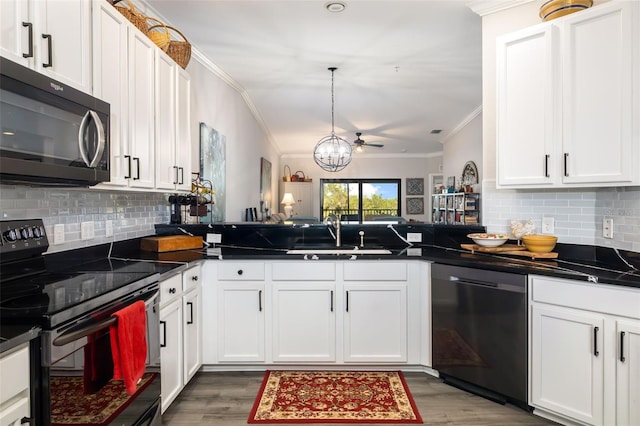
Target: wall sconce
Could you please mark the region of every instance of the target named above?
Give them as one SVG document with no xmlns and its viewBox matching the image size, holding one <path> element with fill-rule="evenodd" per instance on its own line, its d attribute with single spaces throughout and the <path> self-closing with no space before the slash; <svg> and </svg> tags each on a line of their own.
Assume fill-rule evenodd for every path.
<svg viewBox="0 0 640 426">
<path fill-rule="evenodd" d="M 281 202 L 285 207 L 284 206 L 284 211 L 287 218 L 291 218 L 292 216 L 292 212 L 293 208 L 292 205 L 296 203 L 292 193 L 285 193 Z"/>
</svg>

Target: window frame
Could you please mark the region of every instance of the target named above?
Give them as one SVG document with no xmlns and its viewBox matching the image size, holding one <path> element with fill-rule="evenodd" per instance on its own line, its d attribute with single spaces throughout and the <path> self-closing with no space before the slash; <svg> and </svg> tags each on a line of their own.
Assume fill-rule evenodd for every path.
<svg viewBox="0 0 640 426">
<path fill-rule="evenodd" d="M 324 185 L 332 183 L 345 184 L 358 184 L 358 204 L 357 208 L 358 212 L 358 223 L 364 223 L 363 210 L 363 184 L 395 184 L 397 187 L 397 215 L 394 216 L 402 217 L 402 179 L 398 178 L 373 178 L 369 179 L 357 178 L 320 178 L 320 217 L 325 218 L 329 213 L 325 214 L 324 201 Z"/>
</svg>

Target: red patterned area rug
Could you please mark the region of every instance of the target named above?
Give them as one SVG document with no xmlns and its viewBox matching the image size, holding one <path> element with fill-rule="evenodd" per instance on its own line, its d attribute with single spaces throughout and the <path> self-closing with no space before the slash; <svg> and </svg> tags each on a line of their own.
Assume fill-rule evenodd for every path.
<svg viewBox="0 0 640 426">
<path fill-rule="evenodd" d="M 152 382 L 156 376 L 154 372 L 142 377 L 135 394 L 131 395 L 127 394 L 123 382 L 112 380 L 97 392 L 93 394 L 84 394 L 83 377 L 61 377 L 55 376 L 51 377 L 51 426 L 72 425 L 105 425 L 110 423 L 114 417 L 124 410 L 132 399 Z"/>
<path fill-rule="evenodd" d="M 347 424 L 370 423 L 403 424 L 419 424 L 423 423 L 401 372 L 343 371 L 267 371 L 248 420 L 249 424 L 281 424 L 338 423 Z"/>
</svg>

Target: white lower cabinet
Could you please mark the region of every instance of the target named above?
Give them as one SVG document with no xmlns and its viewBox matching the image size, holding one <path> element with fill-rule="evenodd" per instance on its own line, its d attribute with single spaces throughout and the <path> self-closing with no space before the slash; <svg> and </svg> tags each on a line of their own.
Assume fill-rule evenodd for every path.
<svg viewBox="0 0 640 426">
<path fill-rule="evenodd" d="M 590 425 L 640 425 L 640 304 L 640 291 L 630 288 L 602 285 L 595 286 L 591 283 L 534 276 L 530 278 L 531 315 L 530 346 L 530 403 L 535 409 L 564 419 Z"/>
<path fill-rule="evenodd" d="M 3 379 L 0 385 L 0 425 L 4 426 L 23 425 L 22 419 L 30 417 L 30 368 L 29 343 L 25 343 L 10 350 L 0 355 L 0 375 Z"/>
<path fill-rule="evenodd" d="M 271 314 L 273 329 L 271 337 L 273 350 L 272 355 L 274 362 L 336 362 L 336 337 L 335 282 L 305 282 L 301 279 L 291 283 L 274 282 L 272 293 L 273 297 Z"/>
<path fill-rule="evenodd" d="M 161 399 L 162 413 L 166 410 L 189 381 L 202 364 L 202 321 L 200 275 L 200 265 L 192 267 L 180 274 L 175 275 L 165 280 L 160 283 L 160 334 L 161 356 Z"/>
<path fill-rule="evenodd" d="M 205 281 L 203 285 L 204 323 L 212 326 L 204 336 L 203 363 L 209 365 L 226 364 L 420 364 L 424 358 L 422 351 L 428 351 L 428 314 L 421 311 L 428 308 L 428 267 L 425 262 L 325 261 L 220 261 L 210 260 L 205 263 L 203 274 Z"/>
</svg>

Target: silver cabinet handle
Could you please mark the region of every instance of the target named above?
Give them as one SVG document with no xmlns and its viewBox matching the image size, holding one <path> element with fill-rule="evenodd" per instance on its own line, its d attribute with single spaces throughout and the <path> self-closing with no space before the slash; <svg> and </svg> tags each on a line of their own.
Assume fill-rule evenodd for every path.
<svg viewBox="0 0 640 426">
<path fill-rule="evenodd" d="M 83 160 L 88 167 L 96 167 L 99 163 L 102 157 L 104 151 L 106 140 L 104 131 L 104 127 L 98 115 L 95 111 L 90 110 L 84 115 L 79 129 L 78 138 L 78 144 L 81 156 L 82 156 Z M 92 118 L 95 125 L 98 138 L 98 144 L 93 159 L 90 160 L 84 143 L 83 142 L 83 137 L 87 129 L 90 117 Z"/>
</svg>

